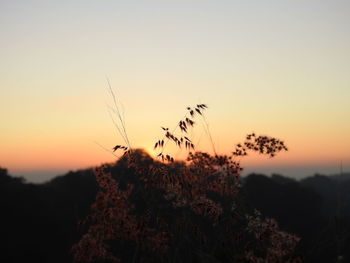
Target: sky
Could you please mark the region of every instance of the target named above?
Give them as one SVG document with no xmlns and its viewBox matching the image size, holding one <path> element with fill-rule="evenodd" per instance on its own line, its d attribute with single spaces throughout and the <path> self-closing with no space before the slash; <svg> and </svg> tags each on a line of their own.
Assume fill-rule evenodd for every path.
<svg viewBox="0 0 350 263">
<path fill-rule="evenodd" d="M 345 172 L 350 170 L 350 10 L 350 2 L 338 0 L 195 1 L 87 1 L 55 1 L 9 0 L 0 2 L 0 166 L 8 169 L 11 174 L 20 175 L 32 182 L 41 182 L 68 171 L 89 167 L 117 159 L 98 145 L 109 149 L 123 143 L 107 110 L 114 103 L 108 91 L 107 77 L 124 111 L 127 131 L 133 147 L 144 148 L 153 155 L 153 145 L 162 135 L 161 126 L 173 128 L 183 116 L 187 107 L 205 102 L 209 107 L 205 116 L 218 153 L 227 154 L 250 132 L 277 137 L 285 141 L 290 150 L 272 159 L 255 155 L 240 160 L 247 171 L 275 172 L 297 177 L 321 173 L 338 174 L 341 161 Z M 198 150 L 213 152 L 201 118 L 189 135 L 196 142 Z M 181 159 L 186 155 L 170 148 L 174 156 Z"/>
</svg>

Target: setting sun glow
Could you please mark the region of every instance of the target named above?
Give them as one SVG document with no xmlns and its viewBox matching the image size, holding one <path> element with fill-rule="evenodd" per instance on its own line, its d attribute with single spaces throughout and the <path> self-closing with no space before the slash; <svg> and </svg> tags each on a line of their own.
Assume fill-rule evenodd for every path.
<svg viewBox="0 0 350 263">
<path fill-rule="evenodd" d="M 142 1 L 138 4 L 125 1 L 110 1 L 100 5 L 93 1 L 60 1 L 56 3 L 41 2 L 39 9 L 38 2 L 14 0 L 1 3 L 0 70 L 0 116 L 1 120 L 0 153 L 0 166 L 9 169 L 12 174 L 21 175 L 31 181 L 45 181 L 55 175 L 116 160 L 114 156 L 100 146 L 110 150 L 117 144 L 123 143 L 108 113 L 108 108 L 114 104 L 108 90 L 107 76 L 115 92 L 125 117 L 127 132 L 133 147 L 142 148 L 155 157 L 154 144 L 163 134 L 160 126 L 174 128 L 186 111 L 186 107 L 203 102 L 209 106 L 205 116 L 218 153 L 228 153 L 251 132 L 277 137 L 285 141 L 290 150 L 272 159 L 255 155 L 243 160 L 248 171 L 258 171 L 266 169 L 271 172 L 280 172 L 289 176 L 308 175 L 315 172 L 338 173 L 341 160 L 345 169 L 350 169 L 350 73 L 350 30 L 349 1 L 253 1 L 254 4 L 243 1 L 205 1 L 200 4 L 193 1 L 175 1 L 167 4 L 163 1 Z M 212 152 L 212 146 L 205 130 L 203 119 L 199 119 L 195 127 L 188 133 L 197 144 L 199 150 Z M 176 158 L 184 159 L 187 154 L 170 148 Z"/>
</svg>

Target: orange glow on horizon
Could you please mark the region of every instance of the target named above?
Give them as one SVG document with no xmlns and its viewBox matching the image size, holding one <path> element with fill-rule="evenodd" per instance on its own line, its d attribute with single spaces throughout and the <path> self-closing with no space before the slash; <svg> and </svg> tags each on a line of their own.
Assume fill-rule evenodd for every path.
<svg viewBox="0 0 350 263">
<path fill-rule="evenodd" d="M 41 143 L 30 143 L 24 144 L 22 149 L 19 148 L 11 150 L 11 145 L 7 145 L 6 155 L 4 154 L 0 155 L 2 162 L 1 166 L 14 167 L 21 170 L 50 169 L 66 168 L 75 169 L 97 165 L 107 162 L 114 162 L 117 158 L 89 140 L 84 144 L 84 140 L 74 143 L 68 139 L 67 143 L 57 142 L 49 143 L 44 141 Z M 303 145 L 291 145 L 289 151 L 280 153 L 274 158 L 252 153 L 248 157 L 240 158 L 243 164 L 251 166 L 283 166 L 315 164 L 324 165 L 322 164 L 338 163 L 342 161 L 345 163 L 349 162 L 346 148 L 339 149 L 330 149 L 324 152 L 322 146 L 314 145 L 309 144 L 305 150 Z M 175 159 L 182 160 L 186 159 L 187 153 L 185 150 L 179 150 L 169 145 L 164 152 L 171 154 Z M 150 141 L 144 143 L 145 147 L 135 147 L 138 148 L 144 148 L 149 155 L 155 158 L 158 152 L 153 149 L 154 143 Z M 198 150 L 212 153 L 209 143 L 202 143 Z M 220 154 L 230 154 L 234 146 L 234 144 L 218 152 Z M 113 148 L 107 146 L 114 146 L 110 138 L 101 144 L 106 148 Z M 285 142 L 289 146 L 291 143 Z"/>
<path fill-rule="evenodd" d="M 131 1 L 109 1 L 101 6 L 96 0 L 88 4 L 76 0 L 69 4 L 42 4 L 37 8 L 28 2 L 19 8 L 17 1 L 8 1 L 2 7 L 0 43 L 0 92 L 0 166 L 17 171 L 77 169 L 114 161 L 115 157 L 94 143 L 98 143 L 108 149 L 118 144 L 124 144 L 109 115 L 108 108 L 114 105 L 105 76 L 109 79 L 122 113 L 132 146 L 142 148 L 154 156 L 153 144 L 163 136 L 161 126 L 173 129 L 186 112 L 186 107 L 204 103 L 209 106 L 205 114 L 218 153 L 227 154 L 252 131 L 284 140 L 290 150 L 271 160 L 263 156 L 253 155 L 241 161 L 244 166 L 282 166 L 313 165 L 321 167 L 343 161 L 344 169 L 350 169 L 350 122 L 349 85 L 350 51 L 349 2 L 323 1 L 317 4 L 317 10 L 307 1 L 276 1 L 269 3 L 256 2 L 259 7 L 253 10 L 247 1 L 225 1 L 219 5 L 213 1 L 203 3 L 175 1 L 171 4 L 145 1 L 136 7 Z M 189 134 L 199 151 L 213 152 L 201 117 Z M 166 151 L 176 159 L 184 159 L 186 154 L 168 144 Z"/>
</svg>

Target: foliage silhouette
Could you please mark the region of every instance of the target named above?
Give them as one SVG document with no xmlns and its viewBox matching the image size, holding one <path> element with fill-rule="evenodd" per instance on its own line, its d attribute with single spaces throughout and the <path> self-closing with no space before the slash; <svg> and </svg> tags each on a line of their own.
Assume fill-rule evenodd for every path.
<svg viewBox="0 0 350 263">
<path fill-rule="evenodd" d="M 187 136 L 188 128 L 194 126 L 196 116 L 202 116 L 207 108 L 206 104 L 199 104 L 194 107 L 187 107 L 187 112 L 171 132 L 169 128 L 161 127 L 165 136 L 154 144 L 154 149 L 161 149 L 157 156 L 162 162 L 153 160 L 140 151 L 130 148 L 130 141 L 124 140 L 128 146 L 118 144 L 112 148 L 113 152 L 120 149 L 125 152 L 119 162 L 123 169 L 129 169 L 129 176 L 114 173 L 110 166 L 106 165 L 96 169 L 95 174 L 100 190 L 92 207 L 92 212 L 83 223 L 89 225 L 87 232 L 73 248 L 74 255 L 76 262 L 96 262 L 106 260 L 112 262 L 127 261 L 140 262 L 202 262 L 204 258 L 219 262 L 297 262 L 301 260 L 292 253 L 299 240 L 296 236 L 280 231 L 275 220 L 262 217 L 259 212 L 245 208 L 237 198 L 240 186 L 240 173 L 242 169 L 235 157 L 247 155 L 247 151 L 254 151 L 274 157 L 279 151 L 288 150 L 283 141 L 267 136 L 259 136 L 254 133 L 248 134 L 244 143 L 236 145 L 232 155 L 212 155 L 201 152 L 192 152 L 196 147 Z M 176 162 L 170 154 L 163 152 L 170 141 L 178 147 L 190 151 L 186 162 Z M 116 112 L 119 117 L 121 127 L 117 127 L 123 138 L 127 138 L 123 121 L 116 105 Z"/>
<path fill-rule="evenodd" d="M 0 245 L 1 249 L 0 262 L 73 262 L 70 247 L 80 239 L 82 231 L 86 232 L 85 228 L 77 228 L 76 222 L 90 214 L 90 208 L 99 189 L 92 169 L 71 172 L 42 184 L 29 184 L 20 179 L 8 175 L 6 169 L 0 169 L 0 206 L 1 210 L 0 225 Z M 332 185 L 338 181 L 338 177 L 318 175 L 298 181 L 283 177 L 275 178 L 265 176 L 266 182 L 261 186 L 257 180 L 250 180 L 250 186 L 246 183 L 251 175 L 243 178 L 240 191 L 237 196 L 237 204 L 253 212 L 253 207 L 259 207 L 262 214 L 271 217 L 272 210 L 282 231 L 294 232 L 290 229 L 299 229 L 296 233 L 301 239 L 297 248 L 297 253 L 303 256 L 303 262 L 336 262 L 339 255 L 343 257 L 343 262 L 349 262 L 350 240 L 350 207 L 345 205 L 350 203 L 349 195 L 350 191 L 350 174 L 344 174 L 340 185 L 341 195 L 341 204 L 344 204 L 341 216 L 337 217 L 334 209 L 329 209 L 328 203 L 337 206 L 333 196 L 337 196 L 337 189 Z M 314 207 L 319 207 L 321 202 L 321 213 L 320 217 L 313 216 L 313 221 L 308 218 L 308 214 L 300 215 L 295 213 L 294 198 L 299 195 L 308 196 L 318 196 L 318 198 L 305 199 L 305 207 L 312 213 L 320 214 Z M 111 163 L 110 168 L 113 174 L 132 178 L 131 170 L 118 162 L 118 165 Z M 277 181 L 280 191 L 271 192 L 269 198 L 264 198 L 264 187 L 269 183 L 275 185 Z M 275 202 L 270 202 L 271 199 L 279 199 L 284 191 L 284 200 L 281 204 L 282 209 L 275 209 Z M 287 182 L 293 181 L 298 186 L 288 190 Z M 118 247 L 122 249 L 130 245 L 125 242 Z M 341 238 L 337 249 L 337 232 Z M 208 257 L 198 255 L 204 262 Z M 302 192 L 310 192 L 306 195 L 297 191 L 303 188 Z M 130 258 L 134 255 L 132 250 Z M 329 182 L 324 184 L 319 181 Z M 257 194 L 261 194 L 259 199 Z M 247 190 L 248 188 L 256 191 Z"/>
</svg>

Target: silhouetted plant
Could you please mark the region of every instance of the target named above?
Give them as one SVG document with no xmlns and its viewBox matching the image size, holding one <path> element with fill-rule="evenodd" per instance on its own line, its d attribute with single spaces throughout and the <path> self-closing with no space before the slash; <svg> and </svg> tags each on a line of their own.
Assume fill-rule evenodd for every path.
<svg viewBox="0 0 350 263">
<path fill-rule="evenodd" d="M 129 139 L 125 140 L 128 146 L 117 145 L 111 150 L 116 151 L 120 149 L 125 152 L 117 164 L 132 172 L 133 176 L 125 177 L 119 174 L 114 174 L 111 166 L 107 165 L 97 168 L 95 173 L 100 189 L 92 206 L 92 214 L 85 219 L 85 225 L 89 224 L 87 232 L 73 248 L 76 262 L 97 262 L 101 260 L 135 262 L 299 262 L 299 259 L 293 256 L 294 249 L 299 240 L 296 236 L 279 231 L 276 222 L 272 219 L 265 219 L 256 211 L 251 211 L 241 203 L 238 194 L 240 187 L 240 173 L 242 169 L 235 156 L 246 156 L 249 150 L 273 156 L 280 151 L 287 149 L 282 141 L 271 137 L 249 134 L 243 144 L 238 144 L 231 155 L 212 155 L 201 152 L 192 152 L 196 147 L 186 135 L 189 127 L 194 125 L 196 115 L 202 115 L 207 106 L 203 104 L 199 104 L 194 107 L 187 107 L 187 113 L 173 130 L 162 126 L 164 137 L 155 143 L 154 148 L 161 150 L 157 155 L 160 161 L 147 157 L 144 152 L 130 148 Z M 189 151 L 187 162 L 178 162 L 169 154 L 164 153 L 165 147 L 170 142 Z M 120 123 L 124 126 L 124 121 L 120 117 Z M 122 134 L 126 129 L 118 129 Z M 179 134 L 175 134 L 179 127 Z M 127 138 L 124 133 L 123 138 Z"/>
</svg>

